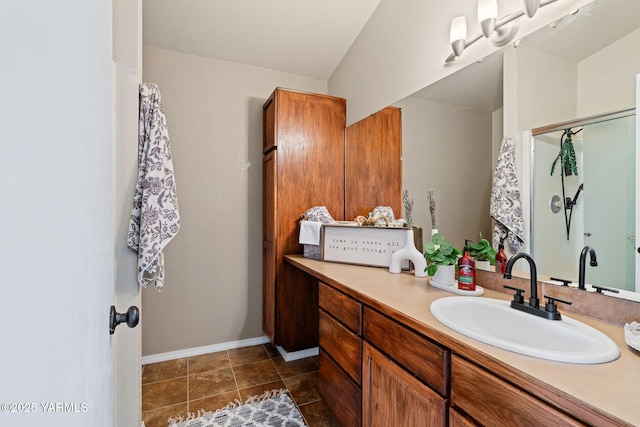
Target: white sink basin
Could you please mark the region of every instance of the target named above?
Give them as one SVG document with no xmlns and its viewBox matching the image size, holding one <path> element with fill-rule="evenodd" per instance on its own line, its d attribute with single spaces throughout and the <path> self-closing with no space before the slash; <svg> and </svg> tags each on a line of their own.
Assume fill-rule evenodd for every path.
<svg viewBox="0 0 640 427">
<path fill-rule="evenodd" d="M 441 298 L 433 302 L 430 307 L 431 314 L 439 321 L 450 328 L 466 336 L 491 345 L 522 354 L 545 359 L 570 363 L 589 364 L 606 363 L 618 358 L 620 351 L 614 342 L 604 334 L 588 325 L 563 315 L 561 320 L 549 320 L 510 308 L 510 302 L 489 298 L 455 296 Z"/>
</svg>

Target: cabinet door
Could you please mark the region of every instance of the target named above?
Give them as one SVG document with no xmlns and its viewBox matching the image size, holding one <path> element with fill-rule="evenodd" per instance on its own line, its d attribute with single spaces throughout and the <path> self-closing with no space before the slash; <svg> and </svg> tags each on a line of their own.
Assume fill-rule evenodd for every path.
<svg viewBox="0 0 640 427">
<path fill-rule="evenodd" d="M 276 164 L 277 158 L 275 151 L 272 151 L 263 158 L 263 276 L 263 299 L 262 303 L 263 315 L 263 330 L 273 344 L 275 342 L 276 300 L 276 267 L 275 234 L 276 226 L 275 222 L 276 184 Z"/>
<path fill-rule="evenodd" d="M 363 426 L 399 427 L 430 426 L 445 426 L 448 401 L 418 380 L 374 348 L 365 342 L 363 354 L 363 379 L 362 383 L 363 403 Z"/>
<path fill-rule="evenodd" d="M 402 151 L 401 110 L 395 107 L 388 107 L 346 128 L 346 157 L 345 220 L 351 220 L 360 214 L 366 216 L 375 206 L 391 206 L 397 219 L 402 216 L 401 205 L 402 181 Z"/>
</svg>

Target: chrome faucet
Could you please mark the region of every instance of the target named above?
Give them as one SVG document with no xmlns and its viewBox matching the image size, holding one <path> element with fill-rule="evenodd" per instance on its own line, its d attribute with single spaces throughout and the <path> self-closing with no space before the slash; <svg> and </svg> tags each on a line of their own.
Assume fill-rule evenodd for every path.
<svg viewBox="0 0 640 427">
<path fill-rule="evenodd" d="M 512 279 L 512 269 L 514 264 L 518 259 L 523 258 L 528 261 L 530 268 L 530 297 L 527 305 L 525 304 L 523 294 L 525 290 L 505 285 L 504 287 L 512 290 L 516 292 L 511 302 L 510 307 L 521 311 L 551 320 L 561 320 L 561 315 L 557 309 L 556 301 L 569 305 L 571 305 L 571 302 L 562 300 L 558 298 L 545 295 L 544 297 L 548 300 L 543 309 L 539 307 L 537 280 L 537 269 L 534 261 L 531 256 L 525 253 L 516 253 L 509 261 L 506 267 L 504 275 L 504 279 Z"/>
<path fill-rule="evenodd" d="M 529 306 L 535 308 L 539 308 L 539 300 L 537 296 L 537 269 L 534 261 L 531 256 L 525 253 L 521 252 L 513 256 L 509 260 L 504 274 L 504 278 L 509 279 L 513 278 L 511 273 L 513 266 L 516 261 L 521 258 L 525 258 L 528 262 L 530 267 L 530 291 Z"/>
<path fill-rule="evenodd" d="M 590 266 L 594 267 L 598 266 L 595 250 L 589 246 L 585 246 L 582 250 L 580 255 L 579 264 L 579 279 L 578 288 L 586 291 L 585 282 L 585 269 L 586 257 L 588 253 L 590 256 Z"/>
</svg>

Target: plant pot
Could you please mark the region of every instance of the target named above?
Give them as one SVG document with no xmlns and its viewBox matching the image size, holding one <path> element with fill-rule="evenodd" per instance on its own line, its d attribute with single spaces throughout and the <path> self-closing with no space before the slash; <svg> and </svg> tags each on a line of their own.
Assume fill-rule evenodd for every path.
<svg viewBox="0 0 640 427">
<path fill-rule="evenodd" d="M 490 261 L 488 260 L 475 260 L 475 266 L 476 270 L 480 270 L 491 271 Z"/>
<path fill-rule="evenodd" d="M 446 265 L 444 266 L 438 266 L 435 274 L 431 279 L 431 281 L 436 283 L 440 285 L 451 286 L 455 283 L 455 265 Z"/>
</svg>

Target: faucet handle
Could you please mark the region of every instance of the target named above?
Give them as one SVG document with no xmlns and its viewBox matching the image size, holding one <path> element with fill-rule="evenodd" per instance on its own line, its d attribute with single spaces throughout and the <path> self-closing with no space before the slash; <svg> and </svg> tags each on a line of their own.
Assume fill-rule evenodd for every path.
<svg viewBox="0 0 640 427">
<path fill-rule="evenodd" d="M 596 285 L 591 285 L 592 287 L 596 289 L 596 293 L 602 293 L 602 291 L 606 291 L 614 293 L 619 293 L 619 290 Z"/>
<path fill-rule="evenodd" d="M 563 284 L 563 286 L 568 286 L 569 283 L 573 283 L 571 282 L 573 281 L 560 278 L 550 277 L 550 280 L 562 282 Z"/>
<path fill-rule="evenodd" d="M 524 304 L 524 299 L 523 294 L 525 291 L 524 289 L 516 288 L 511 286 L 505 285 L 502 287 L 512 290 L 516 292 L 514 296 L 513 297 L 513 302 L 521 304 Z"/>
<path fill-rule="evenodd" d="M 555 297 L 551 297 L 546 295 L 543 296 L 548 300 L 546 304 L 545 305 L 545 310 L 550 313 L 557 313 L 557 306 L 555 302 L 557 301 L 557 302 L 569 305 L 573 304 L 569 301 L 563 300 Z"/>
</svg>

